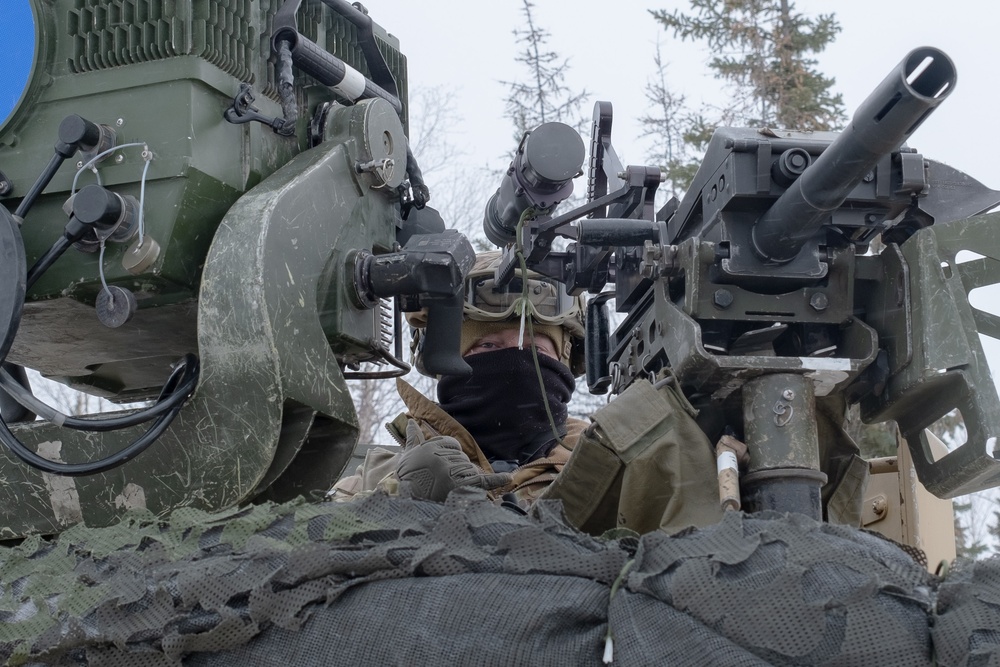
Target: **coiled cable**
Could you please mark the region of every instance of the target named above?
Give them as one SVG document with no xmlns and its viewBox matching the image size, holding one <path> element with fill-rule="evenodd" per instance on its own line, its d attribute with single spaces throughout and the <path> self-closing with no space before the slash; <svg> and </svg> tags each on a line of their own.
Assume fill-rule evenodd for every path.
<svg viewBox="0 0 1000 667">
<path fill-rule="evenodd" d="M 196 385 L 199 371 L 199 364 L 196 356 L 188 354 L 174 370 L 161 392 L 159 402 L 165 403 L 175 396 L 181 397 L 155 419 L 147 431 L 117 452 L 104 458 L 84 463 L 71 463 L 55 462 L 43 457 L 29 449 L 17 439 L 4 421 L 0 418 L 0 440 L 17 458 L 45 473 L 67 476 L 82 476 L 102 473 L 124 464 L 144 451 L 165 431 L 181 408 L 185 400 Z"/>
</svg>

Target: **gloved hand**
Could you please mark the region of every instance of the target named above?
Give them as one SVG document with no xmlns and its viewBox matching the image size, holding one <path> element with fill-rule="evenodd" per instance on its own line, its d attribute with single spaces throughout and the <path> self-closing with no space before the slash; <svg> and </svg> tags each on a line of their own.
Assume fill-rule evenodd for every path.
<svg viewBox="0 0 1000 667">
<path fill-rule="evenodd" d="M 460 486 L 470 486 L 490 490 L 501 487 L 511 482 L 513 476 L 509 473 L 484 473 L 469 460 L 456 439 L 446 436 L 437 436 L 426 440 L 420 427 L 415 420 L 409 420 L 406 431 L 406 444 L 397 467 L 401 495 L 443 502 L 451 491 Z"/>
</svg>

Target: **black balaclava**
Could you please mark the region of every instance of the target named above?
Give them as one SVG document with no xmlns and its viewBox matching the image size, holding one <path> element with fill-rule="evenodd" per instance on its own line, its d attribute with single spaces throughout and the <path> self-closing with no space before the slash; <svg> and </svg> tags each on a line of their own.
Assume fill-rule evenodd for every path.
<svg viewBox="0 0 1000 667">
<path fill-rule="evenodd" d="M 522 350 L 515 347 L 469 355 L 464 359 L 473 369 L 470 377 L 445 376 L 438 382 L 437 393 L 441 407 L 468 430 L 491 463 L 504 462 L 521 465 L 548 454 L 557 443 L 547 416 L 532 352 L 528 347 Z M 564 364 L 539 352 L 538 358 L 549 406 L 560 436 L 564 435 L 568 403 L 575 386 L 573 375 Z"/>
</svg>

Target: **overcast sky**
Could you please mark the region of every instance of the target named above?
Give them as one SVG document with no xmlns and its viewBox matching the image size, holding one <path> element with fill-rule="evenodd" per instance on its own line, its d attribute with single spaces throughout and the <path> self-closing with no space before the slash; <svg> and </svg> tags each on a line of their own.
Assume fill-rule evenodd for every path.
<svg viewBox="0 0 1000 667">
<path fill-rule="evenodd" d="M 836 79 L 836 92 L 842 92 L 849 115 L 910 50 L 919 46 L 936 46 L 952 57 L 959 74 L 954 92 L 914 135 L 909 143 L 925 155 L 950 164 L 999 189 L 1000 171 L 997 167 L 994 116 L 1000 104 L 995 65 L 1000 61 L 1000 44 L 981 0 L 895 0 L 822 2 L 818 0 L 799 0 L 793 4 L 803 14 L 834 11 L 843 29 L 835 43 L 817 57 L 821 72 Z M 636 120 L 648 111 L 643 91 L 652 72 L 656 42 L 660 41 L 671 84 L 694 107 L 720 100 L 720 83 L 710 77 L 705 65 L 710 56 L 703 45 L 675 40 L 650 15 L 648 10 L 687 8 L 684 1 L 608 0 L 536 0 L 534 14 L 538 24 L 550 33 L 549 47 L 570 60 L 569 86 L 591 92 L 590 110 L 595 100 L 611 100 L 615 109 L 614 143 L 627 162 L 641 163 L 645 149 Z M 443 86 L 455 91 L 458 135 L 480 161 L 498 159 L 512 150 L 510 122 L 502 117 L 506 88 L 501 82 L 526 75 L 514 59 L 517 48 L 512 30 L 523 23 L 522 0 L 459 3 L 452 0 L 369 0 L 365 3 L 374 19 L 398 37 L 409 62 L 410 87 Z"/>
<path fill-rule="evenodd" d="M 1000 104 L 995 63 L 1000 62 L 1000 42 L 983 0 L 842 0 L 838 1 L 796 0 L 796 10 L 808 15 L 834 11 L 843 29 L 834 44 L 817 56 L 820 70 L 836 80 L 850 114 L 910 49 L 927 44 L 944 50 L 954 60 L 960 77 L 955 91 L 910 140 L 911 145 L 929 157 L 951 164 L 993 187 L 1000 188 L 1000 170 L 996 166 L 994 115 Z M 453 135 L 474 163 L 503 166 L 513 146 L 511 123 L 503 117 L 504 82 L 524 77 L 523 68 L 514 61 L 517 46 L 512 31 L 523 23 L 522 0 L 494 0 L 490 2 L 455 2 L 451 0 L 365 0 L 372 17 L 400 39 L 402 52 L 408 56 L 411 90 L 434 87 L 452 91 L 455 97 Z M 590 91 L 586 114 L 597 100 L 612 101 L 616 111 L 614 143 L 627 162 L 642 163 L 646 147 L 635 119 L 648 112 L 643 90 L 652 71 L 655 46 L 660 41 L 671 84 L 694 107 L 722 100 L 719 82 L 710 77 L 705 64 L 710 55 L 701 44 L 675 41 L 650 15 L 648 10 L 688 8 L 685 0 L 651 3 L 646 0 L 536 0 L 534 14 L 537 24 L 550 33 L 549 47 L 570 60 L 569 87 Z M 0 74 L 0 117 L 12 105 L 26 73 L 32 41 L 28 21 L 28 0 L 1 0 L 0 5 L 0 32 L 9 56 Z"/>
</svg>

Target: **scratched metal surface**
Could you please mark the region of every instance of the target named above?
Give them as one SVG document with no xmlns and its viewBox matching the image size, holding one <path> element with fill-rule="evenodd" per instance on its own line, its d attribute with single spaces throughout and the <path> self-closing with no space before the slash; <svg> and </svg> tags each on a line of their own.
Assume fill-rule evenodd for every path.
<svg viewBox="0 0 1000 667">
<path fill-rule="evenodd" d="M 162 515 L 185 505 L 211 511 L 231 506 L 277 486 L 281 491 L 267 494 L 272 500 L 327 489 L 343 471 L 357 442 L 357 416 L 332 345 L 343 347 L 378 339 L 372 312 L 349 306 L 344 266 L 347 251 L 358 248 L 391 247 L 397 215 L 388 190 L 376 187 L 372 174 L 357 173 L 354 164 L 371 159 L 373 140 L 391 135 L 397 146 L 406 147 L 399 120 L 383 101 L 372 101 L 334 110 L 328 142 L 303 153 L 243 197 L 226 213 L 209 253 L 199 294 L 198 343 L 202 372 L 198 390 L 160 441 L 133 460 L 105 474 L 78 478 L 61 478 L 35 471 L 3 452 L 0 456 L 0 538 L 59 531 L 81 520 L 92 526 L 108 525 L 134 506 Z M 139 431 L 99 434 L 73 432 L 40 423 L 16 427 L 17 437 L 64 461 L 84 461 L 107 455 L 128 443 Z M 295 464 L 318 413 L 322 422 L 307 450 L 306 461 Z M 320 320 L 319 304 L 336 309 L 336 316 Z"/>
</svg>

